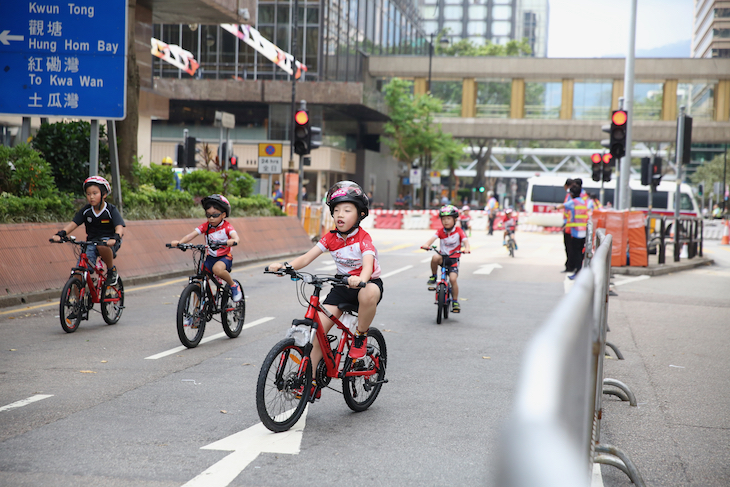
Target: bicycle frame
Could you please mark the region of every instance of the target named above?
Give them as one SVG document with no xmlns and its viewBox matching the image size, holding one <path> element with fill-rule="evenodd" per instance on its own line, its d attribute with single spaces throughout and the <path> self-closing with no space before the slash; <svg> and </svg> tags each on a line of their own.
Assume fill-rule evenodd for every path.
<svg viewBox="0 0 730 487">
<path fill-rule="evenodd" d="M 87 256 L 85 248 L 80 255 L 79 267 L 72 267 L 72 275 L 80 274 L 82 282 L 86 284 L 86 285 L 82 291 L 82 297 L 87 288 L 88 289 L 93 303 L 101 303 L 101 293 L 99 290 L 103 288 L 103 285 L 106 279 L 103 273 L 101 265 L 98 259 L 96 265 L 92 266 Z M 94 273 L 98 274 L 97 283 L 95 286 L 92 277 Z"/>
<path fill-rule="evenodd" d="M 321 305 L 320 300 L 321 285 L 315 284 L 315 291 L 310 297 L 304 320 L 294 320 L 293 326 L 306 325 L 311 327 L 310 338 L 305 348 L 307 358 L 299 366 L 300 373 L 305 370 L 313 345 L 314 336 L 318 341 L 326 366 L 327 376 L 331 378 L 339 378 L 361 376 L 368 377 L 376 374 L 380 366 L 379 356 L 374 358 L 376 367 L 367 371 L 348 371 L 344 373 L 339 372 L 340 364 L 344 354 L 345 345 L 352 343 L 354 335 L 347 326 Z M 320 319 L 318 311 L 320 311 L 331 320 L 337 328 L 343 332 L 342 338 L 339 342 L 336 354 L 336 357 L 331 348 Z"/>
</svg>

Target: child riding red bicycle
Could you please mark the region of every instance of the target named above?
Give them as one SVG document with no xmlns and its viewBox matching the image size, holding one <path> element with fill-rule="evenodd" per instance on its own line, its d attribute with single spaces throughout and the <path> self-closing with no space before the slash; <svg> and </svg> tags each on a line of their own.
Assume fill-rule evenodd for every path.
<svg viewBox="0 0 730 487">
<path fill-rule="evenodd" d="M 335 184 L 329 191 L 326 197 L 326 202 L 335 221 L 335 229 L 326 234 L 315 246 L 306 253 L 294 259 L 289 265 L 295 270 L 304 268 L 325 251 L 329 251 L 337 266 L 337 273 L 348 276 L 348 288 L 334 287 L 323 302 L 326 309 L 338 319 L 343 312 L 337 306 L 343 302 L 358 306 L 358 323 L 353 344 L 349 351 L 349 356 L 354 359 L 361 358 L 366 354 L 368 330 L 374 318 L 377 305 L 382 298 L 383 286 L 380 275 L 377 251 L 369 234 L 358 225 L 369 214 L 367 197 L 359 185 L 351 181 L 342 181 Z M 324 354 L 315 340 L 311 356 L 312 363 L 315 368 Z M 319 317 L 326 334 L 333 325 L 333 321 L 320 312 Z M 275 272 L 285 267 L 286 263 L 282 264 L 275 262 L 268 266 L 269 271 Z M 312 400 L 320 398 L 321 392 L 316 384 L 312 384 Z M 360 287 L 361 283 L 365 283 L 365 287 Z"/>
</svg>

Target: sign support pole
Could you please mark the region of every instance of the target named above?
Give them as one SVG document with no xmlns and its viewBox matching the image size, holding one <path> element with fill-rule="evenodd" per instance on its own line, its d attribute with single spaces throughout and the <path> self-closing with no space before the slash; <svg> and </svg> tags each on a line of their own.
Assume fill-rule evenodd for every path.
<svg viewBox="0 0 730 487">
<path fill-rule="evenodd" d="M 89 168 L 89 176 L 98 176 L 99 160 L 99 123 L 98 119 L 92 119 L 91 122 L 90 145 Z"/>
<path fill-rule="evenodd" d="M 679 226 L 681 195 L 680 191 L 682 167 L 682 160 L 684 149 L 684 136 L 685 106 L 680 106 L 680 113 L 678 117 L 677 124 L 676 157 L 676 186 L 674 198 L 674 261 L 679 262 L 681 251 L 680 244 L 680 231 Z"/>
<path fill-rule="evenodd" d="M 631 206 L 631 197 L 629 185 L 631 162 L 634 89 L 635 55 L 636 22 L 637 8 L 637 0 L 631 0 L 630 25 L 629 42 L 625 68 L 624 89 L 624 104 L 623 108 L 627 114 L 625 150 L 625 154 L 620 163 L 619 181 L 617 181 L 617 189 L 620 185 L 619 202 L 618 209 L 623 210 L 628 210 Z"/>
<path fill-rule="evenodd" d="M 31 117 L 22 117 L 21 138 L 21 143 L 27 143 L 30 136 L 31 128 Z"/>
</svg>

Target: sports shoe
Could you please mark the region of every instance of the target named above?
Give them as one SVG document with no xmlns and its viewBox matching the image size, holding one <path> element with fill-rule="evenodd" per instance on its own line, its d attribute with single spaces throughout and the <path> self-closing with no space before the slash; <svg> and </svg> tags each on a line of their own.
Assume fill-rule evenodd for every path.
<svg viewBox="0 0 730 487">
<path fill-rule="evenodd" d="M 243 296 L 242 294 L 240 285 L 236 284 L 231 288 L 232 294 L 232 298 L 234 302 L 239 302 L 242 300 Z"/>
<path fill-rule="evenodd" d="M 458 302 L 454 301 L 452 304 L 452 313 L 460 313 L 460 306 Z"/>
<path fill-rule="evenodd" d="M 351 347 L 348 354 L 350 358 L 355 358 L 355 359 L 364 357 L 366 355 L 367 343 L 367 333 L 361 333 L 357 330 Z"/>
<path fill-rule="evenodd" d="M 436 279 L 437 279 L 435 275 L 431 275 L 433 276 L 430 276 L 427 282 L 427 284 L 431 285 L 436 283 Z"/>
<path fill-rule="evenodd" d="M 116 285 L 118 282 L 118 276 L 116 268 L 116 266 L 113 266 L 112 268 L 108 270 L 107 274 L 106 283 L 108 285 Z"/>
<path fill-rule="evenodd" d="M 568 279 L 573 280 L 576 278 L 577 274 L 576 272 L 575 274 L 573 274 L 569 276 L 568 275 Z"/>
<path fill-rule="evenodd" d="M 313 381 L 311 385 L 310 395 L 309 398 L 309 402 L 313 403 L 317 400 L 321 399 L 321 389 L 317 387 L 316 383 Z M 305 386 L 301 386 L 297 391 L 295 395 L 296 399 L 301 399 Z"/>
<path fill-rule="evenodd" d="M 501 245 L 506 246 L 507 244 L 505 240 L 504 240 L 503 239 L 503 244 Z"/>
</svg>

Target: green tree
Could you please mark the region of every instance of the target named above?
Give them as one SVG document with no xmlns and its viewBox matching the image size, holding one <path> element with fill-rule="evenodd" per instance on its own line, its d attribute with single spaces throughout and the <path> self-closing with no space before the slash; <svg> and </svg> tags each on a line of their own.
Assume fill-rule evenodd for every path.
<svg viewBox="0 0 730 487">
<path fill-rule="evenodd" d="M 21 144 L 13 148 L 0 145 L 0 192 L 6 192 L 16 196 L 25 197 L 46 198 L 57 193 L 57 189 L 53 179 L 51 165 L 41 158 L 39 153 L 26 144 Z"/>
<path fill-rule="evenodd" d="M 462 141 L 455 139 L 448 134 L 444 134 L 439 144 L 439 151 L 434 160 L 434 168 L 439 169 L 449 169 L 449 181 L 448 190 L 449 198 L 451 198 L 454 182 L 454 173 L 458 166 L 458 163 L 464 159 L 465 155 L 464 151 L 465 145 Z"/>
<path fill-rule="evenodd" d="M 730 179 L 730 167 L 730 163 L 727 163 L 728 167 L 725 167 L 728 156 L 730 156 L 730 151 L 727 153 L 722 153 L 717 155 L 711 160 L 698 167 L 694 174 L 690 178 L 692 182 L 696 184 L 705 183 L 705 193 L 711 193 L 715 182 L 720 182 L 722 187 L 723 182 L 727 183 L 724 178 L 727 177 Z M 722 200 L 722 194 L 715 195 L 715 200 Z"/>
<path fill-rule="evenodd" d="M 56 185 L 60 191 L 76 194 L 82 193 L 83 181 L 88 177 L 89 171 L 91 127 L 89 122 L 79 121 L 66 123 L 42 124 L 38 132 L 32 141 L 32 145 L 51 166 Z M 106 136 L 104 125 L 100 125 L 99 142 L 99 173 L 110 173 L 109 147 L 105 140 Z"/>
</svg>

